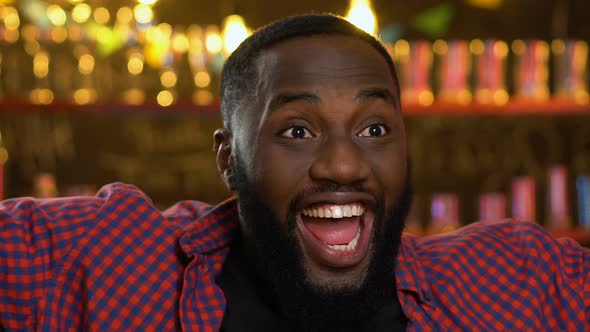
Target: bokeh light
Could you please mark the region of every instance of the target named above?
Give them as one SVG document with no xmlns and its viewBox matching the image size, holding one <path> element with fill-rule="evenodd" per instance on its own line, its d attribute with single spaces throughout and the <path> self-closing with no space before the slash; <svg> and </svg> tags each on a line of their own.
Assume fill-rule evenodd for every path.
<svg viewBox="0 0 590 332">
<path fill-rule="evenodd" d="M 79 23 L 83 23 L 87 21 L 90 17 L 92 13 L 92 9 L 91 8 L 88 4 L 84 3 L 81 3 L 77 5 L 72 9 L 72 18 L 75 22 Z"/>
<path fill-rule="evenodd" d="M 224 27 L 222 36 L 224 47 L 226 54 L 232 53 L 249 35 L 248 29 L 242 17 L 238 15 L 231 15 L 224 19 Z"/>
<path fill-rule="evenodd" d="M 377 20 L 375 15 L 373 11 L 369 0 L 351 0 L 350 8 L 348 13 L 346 19 L 359 28 L 370 34 L 375 34 L 377 30 Z"/>
<path fill-rule="evenodd" d="M 153 12 L 151 8 L 149 6 L 141 4 L 139 4 L 134 7 L 134 15 L 135 19 L 138 23 L 145 24 L 146 24 L 152 21 L 153 17 Z"/>
<path fill-rule="evenodd" d="M 53 25 L 57 26 L 61 26 L 65 25 L 67 18 L 67 16 L 65 12 L 60 6 L 56 4 L 52 4 L 47 7 L 47 16 Z"/>
<path fill-rule="evenodd" d="M 103 24 L 103 25 L 108 23 L 110 19 L 110 15 L 109 10 L 103 7 L 99 7 L 97 8 L 96 8 L 93 14 L 93 17 L 95 21 L 99 24 Z"/>
</svg>

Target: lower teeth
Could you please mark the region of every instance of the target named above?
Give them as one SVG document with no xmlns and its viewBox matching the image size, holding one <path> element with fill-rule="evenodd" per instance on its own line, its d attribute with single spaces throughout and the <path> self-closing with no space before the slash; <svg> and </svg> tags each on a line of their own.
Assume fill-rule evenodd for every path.
<svg viewBox="0 0 590 332">
<path fill-rule="evenodd" d="M 336 245 L 328 245 L 331 249 L 343 251 L 350 251 L 355 250 L 359 240 L 361 232 L 361 228 L 359 228 L 355 237 L 348 244 Z"/>
</svg>

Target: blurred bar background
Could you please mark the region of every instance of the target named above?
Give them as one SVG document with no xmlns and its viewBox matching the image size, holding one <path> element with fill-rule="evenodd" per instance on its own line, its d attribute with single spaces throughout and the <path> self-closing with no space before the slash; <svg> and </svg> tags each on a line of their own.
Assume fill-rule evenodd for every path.
<svg viewBox="0 0 590 332">
<path fill-rule="evenodd" d="M 265 0 L 223 1 L 155 0 L 124 1 L 78 0 L 0 0 L 0 199 L 26 195 L 41 197 L 92 195 L 104 184 L 118 180 L 140 186 L 162 209 L 180 199 L 197 199 L 214 204 L 230 196 L 218 176 L 212 150 L 212 131 L 220 125 L 218 91 L 222 62 L 254 29 L 286 15 L 311 12 L 330 12 L 346 16 L 351 22 L 382 39 L 396 63 L 402 89 L 403 112 L 406 118 L 416 199 L 407 230 L 418 234 L 448 231 L 477 220 L 497 221 L 510 216 L 537 221 L 558 235 L 569 235 L 590 246 L 590 99 L 588 91 L 588 43 L 590 39 L 590 2 L 583 0 L 563 0 L 367 1 L 323 1 L 301 0 L 293 3 Z"/>
</svg>

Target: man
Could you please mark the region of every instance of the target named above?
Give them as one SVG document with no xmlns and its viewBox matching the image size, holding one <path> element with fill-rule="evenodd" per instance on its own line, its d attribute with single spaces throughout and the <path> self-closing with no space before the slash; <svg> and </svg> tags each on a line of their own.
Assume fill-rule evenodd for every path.
<svg viewBox="0 0 590 332">
<path fill-rule="evenodd" d="M 407 148 L 394 65 L 380 43 L 339 17 L 327 15 L 290 17 L 261 29 L 244 42 L 229 58 L 223 70 L 221 98 L 224 127 L 214 133 L 216 155 L 220 173 L 237 197 L 214 207 L 192 201 L 182 202 L 161 213 L 138 188 L 120 184 L 106 186 L 95 197 L 52 200 L 17 199 L 5 201 L 0 208 L 0 325 L 6 330 L 72 330 L 311 331 L 375 331 L 520 330 L 585 331 L 589 329 L 589 252 L 570 240 L 555 240 L 539 227 L 527 222 L 479 223 L 449 235 L 425 238 L 402 235 L 403 224 L 411 200 Z"/>
</svg>

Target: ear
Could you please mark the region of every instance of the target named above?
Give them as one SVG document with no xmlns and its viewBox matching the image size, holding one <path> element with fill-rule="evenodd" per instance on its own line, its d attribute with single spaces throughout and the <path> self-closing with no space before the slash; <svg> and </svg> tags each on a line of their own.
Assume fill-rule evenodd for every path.
<svg viewBox="0 0 590 332">
<path fill-rule="evenodd" d="M 216 154 L 216 160 L 219 172 L 226 185 L 229 189 L 233 191 L 234 189 L 232 185 L 234 178 L 232 160 L 232 150 L 230 133 L 224 128 L 221 128 L 214 131 L 214 151 Z"/>
</svg>

